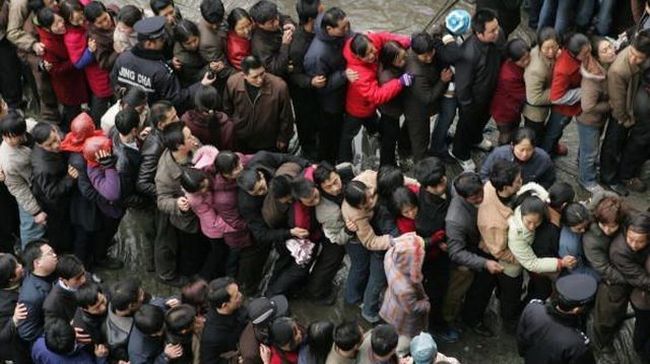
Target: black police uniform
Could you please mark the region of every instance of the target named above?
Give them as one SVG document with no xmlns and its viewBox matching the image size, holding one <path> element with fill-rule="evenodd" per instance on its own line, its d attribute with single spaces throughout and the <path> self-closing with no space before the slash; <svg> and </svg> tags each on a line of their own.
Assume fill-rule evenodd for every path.
<svg viewBox="0 0 650 364">
<path fill-rule="evenodd" d="M 140 43 L 128 51 L 123 53 L 117 58 L 111 74 L 111 78 L 114 86 L 125 87 L 139 87 L 147 93 L 149 104 L 161 100 L 167 100 L 173 103 L 179 112 L 191 107 L 193 94 L 201 83 L 197 83 L 187 88 L 183 89 L 173 70 L 167 63 L 163 51 L 145 50 Z M 165 17 L 158 16 L 140 20 L 133 26 L 140 39 L 156 39 L 165 35 Z"/>
<path fill-rule="evenodd" d="M 545 304 L 540 300 L 532 300 L 525 308 L 520 319 L 517 331 L 518 352 L 525 360 L 525 364 L 596 364 L 595 359 L 589 347 L 590 340 L 579 328 L 581 318 L 577 315 L 561 313 L 552 304 Z M 560 278 L 556 283 L 556 290 L 561 301 L 574 304 L 584 305 L 593 299 L 598 285 L 592 277 L 581 274 L 575 274 Z"/>
</svg>

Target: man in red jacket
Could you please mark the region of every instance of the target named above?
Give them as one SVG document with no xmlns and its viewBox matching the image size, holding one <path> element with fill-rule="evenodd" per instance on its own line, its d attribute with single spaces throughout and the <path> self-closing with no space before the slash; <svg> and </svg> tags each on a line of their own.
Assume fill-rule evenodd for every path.
<svg viewBox="0 0 650 364">
<path fill-rule="evenodd" d="M 588 38 L 584 34 L 576 33 L 570 37 L 563 52 L 562 51 L 553 70 L 550 98 L 553 105 L 552 111 L 546 126 L 546 131 L 540 147 L 550 154 L 567 155 L 567 148 L 558 144 L 562 136 L 564 127 L 571 121 L 572 117 L 579 115 L 582 112 L 580 103 L 581 97 L 580 87 L 582 78 L 580 71 L 580 67 L 583 60 L 588 56 L 591 51 L 591 46 Z"/>
</svg>

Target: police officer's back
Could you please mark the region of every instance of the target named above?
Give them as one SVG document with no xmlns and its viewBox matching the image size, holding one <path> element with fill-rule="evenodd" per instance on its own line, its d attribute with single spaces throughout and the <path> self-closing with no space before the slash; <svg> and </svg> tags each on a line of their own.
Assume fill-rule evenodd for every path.
<svg viewBox="0 0 650 364">
<path fill-rule="evenodd" d="M 520 319 L 517 331 L 517 340 L 519 353 L 525 360 L 525 364 L 587 364 L 596 363 L 589 346 L 589 339 L 579 328 L 582 315 L 587 304 L 594 299 L 597 288 L 597 284 L 593 277 L 582 274 L 573 274 L 558 279 L 556 283 L 556 295 L 548 305 L 539 300 L 533 300 L 525 308 Z"/>
</svg>

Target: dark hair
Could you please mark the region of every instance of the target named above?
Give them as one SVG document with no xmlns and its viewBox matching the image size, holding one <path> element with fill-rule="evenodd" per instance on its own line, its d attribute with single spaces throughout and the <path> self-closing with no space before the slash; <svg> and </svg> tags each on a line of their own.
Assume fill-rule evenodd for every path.
<svg viewBox="0 0 650 364">
<path fill-rule="evenodd" d="M 84 16 L 88 22 L 92 23 L 98 18 L 105 12 L 107 12 L 106 8 L 102 2 L 96 1 L 91 1 L 85 6 L 84 11 Z"/>
<path fill-rule="evenodd" d="M 202 85 L 195 91 L 194 98 L 195 107 L 198 111 L 205 112 L 214 111 L 218 109 L 221 104 L 221 98 L 218 92 L 214 87 L 210 86 L 206 86 Z M 218 123 L 210 123 L 214 124 L 218 126 Z"/>
<path fill-rule="evenodd" d="M 291 192 L 292 196 L 296 199 L 309 198 L 312 196 L 315 185 L 313 181 L 309 180 L 303 176 L 297 176 L 291 183 Z"/>
<path fill-rule="evenodd" d="M 71 354 L 75 347 L 75 331 L 70 323 L 59 317 L 54 317 L 46 321 L 44 329 L 44 336 L 45 344 L 48 350 L 57 354 L 64 356 Z"/>
<path fill-rule="evenodd" d="M 18 263 L 17 259 L 13 255 L 6 253 L 0 253 L 0 289 L 8 288 L 12 280 L 16 279 L 15 273 Z"/>
<path fill-rule="evenodd" d="M 175 7 L 174 1 L 172 0 L 150 0 L 149 4 L 151 9 L 155 15 L 159 15 L 160 11 L 168 7 L 169 6 Z"/>
<path fill-rule="evenodd" d="M 575 33 L 570 35 L 566 43 L 566 49 L 572 56 L 576 57 L 584 47 L 590 45 L 589 39 L 583 34 L 579 33 Z"/>
<path fill-rule="evenodd" d="M 477 10 L 472 18 L 471 25 L 472 30 L 476 33 L 483 33 L 486 28 L 486 23 L 490 22 L 498 18 L 496 12 L 491 9 L 486 8 L 482 8 Z"/>
<path fill-rule="evenodd" d="M 281 175 L 274 176 L 269 185 L 269 190 L 273 198 L 278 199 L 286 197 L 291 196 L 292 190 L 292 177 L 288 175 L 283 174 Z"/>
<path fill-rule="evenodd" d="M 159 123 L 165 119 L 168 112 L 174 107 L 172 103 L 166 100 L 159 100 L 152 105 L 150 109 L 150 122 L 153 127 L 157 128 Z"/>
<path fill-rule="evenodd" d="M 414 33 L 411 38 L 411 49 L 415 54 L 420 55 L 434 51 L 434 39 L 429 33 L 425 32 L 420 32 L 418 33 Z"/>
<path fill-rule="evenodd" d="M 37 13 L 41 10 L 46 7 L 45 4 L 44 0 L 28 0 L 27 4 L 27 8 L 33 13 Z"/>
<path fill-rule="evenodd" d="M 344 351 L 348 351 L 352 350 L 355 346 L 360 344 L 360 343 L 363 338 L 363 334 L 360 329 L 358 323 L 354 321 L 345 321 L 336 326 L 333 333 L 333 339 L 336 346 L 340 349 Z"/>
<path fill-rule="evenodd" d="M 333 28 L 337 27 L 339 22 L 343 20 L 347 17 L 346 13 L 339 7 L 332 7 L 325 11 L 321 23 L 321 29 L 325 31 L 328 26 Z"/>
<path fill-rule="evenodd" d="M 238 22 L 242 19 L 247 19 L 252 22 L 252 19 L 249 14 L 245 9 L 241 8 L 234 8 L 230 13 L 228 16 L 227 21 L 229 30 L 234 30 Z"/>
<path fill-rule="evenodd" d="M 650 31 L 644 29 L 636 34 L 633 39 L 631 45 L 638 51 L 642 53 L 647 56 L 650 56 Z"/>
<path fill-rule="evenodd" d="M 400 44 L 395 41 L 387 41 L 382 48 L 379 56 L 379 60 L 384 69 L 394 67 L 393 63 L 404 49 Z"/>
<path fill-rule="evenodd" d="M 350 44 L 350 49 L 355 56 L 361 57 L 365 57 L 369 47 L 370 40 L 365 34 L 359 33 L 355 33 Z"/>
<path fill-rule="evenodd" d="M 241 173 L 237 179 L 237 184 L 239 188 L 247 192 L 252 191 L 255 185 L 261 178 L 258 172 L 258 169 L 252 168 L 250 169 L 246 169 Z"/>
<path fill-rule="evenodd" d="M 204 279 L 199 278 L 194 280 L 182 287 L 181 292 L 181 302 L 187 304 L 191 305 L 196 308 L 199 314 L 205 314 L 208 303 L 207 299 L 208 285 Z"/>
<path fill-rule="evenodd" d="M 179 334 L 183 331 L 187 329 L 192 327 L 194 323 L 196 314 L 196 309 L 190 305 L 186 304 L 181 304 L 171 308 L 166 312 L 165 317 L 165 325 L 167 330 L 173 334 Z"/>
<path fill-rule="evenodd" d="M 234 152 L 230 151 L 220 151 L 217 155 L 214 164 L 217 172 L 223 174 L 231 174 L 239 164 L 240 158 L 238 154 Z"/>
<path fill-rule="evenodd" d="M 181 122 L 173 123 L 165 126 L 162 135 L 163 145 L 171 151 L 177 151 L 179 146 L 185 142 L 185 137 L 183 131 L 185 125 Z"/>
<path fill-rule="evenodd" d="M 230 277 L 222 277 L 214 280 L 209 283 L 208 288 L 208 293 L 207 298 L 211 308 L 216 309 L 220 308 L 224 304 L 230 301 L 231 297 L 227 290 L 230 285 L 236 283 L 234 279 Z"/>
<path fill-rule="evenodd" d="M 186 19 L 181 19 L 176 25 L 173 32 L 174 36 L 174 40 L 179 43 L 186 42 L 191 36 L 195 36 L 200 37 L 200 34 L 197 25 L 193 22 Z"/>
<path fill-rule="evenodd" d="M 565 204 L 567 204 L 573 201 L 575 197 L 575 192 L 572 186 L 565 182 L 556 182 L 548 189 L 549 197 L 549 206 L 557 210 L 561 208 Z"/>
<path fill-rule="evenodd" d="M 589 37 L 592 50 L 591 54 L 596 58 L 594 59 L 598 59 L 598 53 L 599 53 L 598 49 L 601 42 L 606 41 L 611 43 L 610 40 L 603 36 L 591 36 Z"/>
<path fill-rule="evenodd" d="M 609 224 L 613 223 L 620 224 L 624 221 L 625 215 L 621 199 L 617 197 L 613 196 L 608 196 L 601 199 L 597 204 L 594 209 L 594 216 L 597 221 L 604 224 Z"/>
<path fill-rule="evenodd" d="M 498 193 L 505 188 L 512 185 L 521 172 L 521 168 L 516 162 L 502 159 L 495 161 L 492 167 L 489 174 L 489 180 Z"/>
<path fill-rule="evenodd" d="M 29 242 L 24 248 L 22 254 L 22 259 L 25 265 L 25 267 L 28 271 L 33 272 L 34 268 L 34 261 L 41 258 L 42 254 L 41 247 L 50 243 L 44 239 L 40 239 Z"/>
<path fill-rule="evenodd" d="M 263 24 L 267 22 L 275 19 L 279 17 L 279 12 L 276 4 L 267 0 L 261 0 L 255 4 L 251 7 L 249 11 L 250 15 L 254 21 L 258 24 Z"/>
<path fill-rule="evenodd" d="M 318 321 L 310 324 L 308 328 L 307 342 L 309 346 L 310 352 L 313 356 L 311 358 L 316 360 L 312 364 L 324 364 L 332 347 L 334 326 L 330 321 Z"/>
<path fill-rule="evenodd" d="M 139 281 L 134 278 L 128 278 L 115 282 L 110 289 L 110 303 L 113 309 L 121 311 L 128 309 L 129 305 L 136 303 L 139 297 L 141 286 Z"/>
<path fill-rule="evenodd" d="M 398 187 L 404 185 L 404 177 L 402 171 L 398 168 L 394 166 L 390 165 L 380 166 L 377 176 L 377 193 L 380 199 L 386 202 L 390 201 L 392 192 Z"/>
<path fill-rule="evenodd" d="M 409 206 L 418 207 L 419 205 L 417 194 L 410 189 L 404 186 L 400 186 L 394 190 L 392 194 L 392 200 L 390 205 L 392 212 L 394 216 L 400 216 L 402 208 Z"/>
<path fill-rule="evenodd" d="M 318 16 L 319 8 L 321 3 L 320 0 L 298 0 L 296 4 L 296 10 L 300 24 L 306 24 L 310 19 L 314 19 Z"/>
<path fill-rule="evenodd" d="M 51 9 L 47 7 L 43 7 L 42 9 L 38 10 L 37 15 L 37 20 L 39 25 L 44 28 L 49 30 L 52 25 L 54 22 L 56 13 Z"/>
<path fill-rule="evenodd" d="M 225 9 L 223 4 L 221 0 L 202 0 L 200 7 L 200 12 L 204 20 L 212 24 L 220 24 L 223 20 L 225 13 Z"/>
<path fill-rule="evenodd" d="M 147 104 L 147 95 L 144 90 L 138 87 L 129 87 L 122 96 L 120 100 L 120 105 L 124 108 L 134 108 L 143 105 Z"/>
<path fill-rule="evenodd" d="M 356 208 L 360 208 L 360 206 L 366 202 L 366 193 L 367 187 L 362 181 L 353 180 L 346 185 L 344 193 L 344 199 L 351 207 Z"/>
<path fill-rule="evenodd" d="M 70 279 L 79 276 L 85 272 L 84 266 L 81 260 L 75 256 L 71 254 L 66 254 L 58 257 L 58 261 L 56 267 L 56 271 L 59 277 L 63 279 Z"/>
<path fill-rule="evenodd" d="M 530 46 L 526 42 L 518 38 L 509 40 L 506 46 L 508 58 L 513 61 L 518 61 L 528 53 L 530 52 Z"/>
<path fill-rule="evenodd" d="M 74 294 L 76 303 L 77 306 L 83 309 L 93 305 L 97 304 L 99 294 L 103 293 L 100 285 L 88 279 L 84 284 L 77 289 Z"/>
<path fill-rule="evenodd" d="M 134 326 L 145 335 L 150 336 L 158 333 L 163 329 L 165 322 L 165 315 L 163 311 L 160 307 L 150 304 L 143 304 L 134 315 Z"/>
<path fill-rule="evenodd" d="M 263 67 L 262 63 L 258 57 L 253 55 L 252 55 L 245 57 L 241 62 L 241 66 L 242 72 L 246 75 L 248 75 L 251 70 L 256 69 Z"/>
<path fill-rule="evenodd" d="M 526 215 L 535 214 L 539 215 L 543 218 L 545 218 L 547 210 L 546 205 L 543 200 L 536 196 L 529 195 L 523 199 L 523 201 L 520 206 L 521 212 L 522 217 Z"/>
<path fill-rule="evenodd" d="M 650 214 L 646 213 L 638 213 L 630 218 L 629 222 L 627 226 L 627 230 L 632 231 L 639 234 L 643 234 L 647 235 L 650 234 Z"/>
<path fill-rule="evenodd" d="M 541 47 L 543 43 L 549 40 L 555 40 L 559 45 L 560 41 L 558 34 L 553 27 L 546 26 L 538 30 L 537 35 L 537 44 L 540 48 Z"/>
<path fill-rule="evenodd" d="M 514 146 L 520 143 L 525 140 L 529 140 L 534 147 L 536 140 L 536 135 L 534 130 L 528 127 L 521 127 L 516 129 L 511 138 L 511 144 Z"/>
<path fill-rule="evenodd" d="M 372 351 L 377 355 L 382 357 L 387 355 L 391 353 L 397 347 L 398 339 L 398 335 L 395 329 L 392 325 L 386 324 L 382 324 L 377 326 L 372 330 L 371 335 L 371 343 Z"/>
<path fill-rule="evenodd" d="M 140 121 L 140 117 L 138 113 L 135 109 L 129 108 L 124 108 L 117 113 L 115 117 L 115 127 L 118 132 L 122 135 L 126 135 L 130 133 L 134 128 L 138 128 Z"/>
<path fill-rule="evenodd" d="M 68 25 L 72 16 L 75 11 L 84 11 L 84 6 L 77 0 L 65 0 L 60 3 L 59 10 L 59 14 L 63 17 Z"/>
<path fill-rule="evenodd" d="M 195 193 L 199 191 L 204 180 L 208 179 L 208 175 L 203 171 L 199 169 L 193 168 L 183 168 L 180 178 L 180 183 L 182 188 L 189 193 Z"/>
<path fill-rule="evenodd" d="M 329 179 L 332 172 L 336 172 L 336 170 L 329 162 L 323 161 L 317 167 L 314 171 L 313 176 L 314 183 L 319 187 L 323 183 Z"/>
<path fill-rule="evenodd" d="M 33 128 L 30 134 L 31 134 L 35 142 L 39 144 L 46 142 L 49 138 L 52 132 L 57 130 L 53 124 L 46 122 L 38 122 Z"/>
<path fill-rule="evenodd" d="M 26 123 L 24 118 L 18 114 L 11 114 L 1 119 L 0 120 L 0 135 L 5 136 L 20 136 L 26 133 Z"/>
<path fill-rule="evenodd" d="M 588 209 L 582 204 L 577 202 L 573 202 L 566 206 L 566 207 L 562 212 L 561 220 L 562 224 L 569 227 L 573 227 L 582 224 L 591 220 L 591 216 Z"/>
<path fill-rule="evenodd" d="M 417 162 L 414 169 L 414 176 L 423 188 L 430 186 L 436 186 L 443 182 L 446 172 L 445 164 L 437 157 L 427 157 Z"/>
<path fill-rule="evenodd" d="M 125 5 L 121 7 L 117 15 L 117 21 L 121 22 L 130 27 L 134 27 L 135 23 L 143 18 L 143 14 L 141 9 L 133 5 Z"/>
<path fill-rule="evenodd" d="M 475 195 L 483 190 L 483 184 L 480 177 L 477 173 L 471 172 L 464 172 L 455 179 L 454 184 L 454 188 L 460 197 L 465 198 L 465 199 Z"/>
</svg>

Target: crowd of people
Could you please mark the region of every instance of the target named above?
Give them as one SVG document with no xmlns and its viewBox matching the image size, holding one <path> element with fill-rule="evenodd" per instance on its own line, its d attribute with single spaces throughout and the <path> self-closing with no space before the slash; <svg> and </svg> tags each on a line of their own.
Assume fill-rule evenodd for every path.
<svg viewBox="0 0 650 364">
<path fill-rule="evenodd" d="M 650 362 L 650 214 L 628 207 L 623 196 L 647 189 L 639 174 L 650 152 L 650 71 L 646 71 L 650 45 L 650 2 L 631 2 L 638 19 L 629 30 L 611 39 L 614 1 L 529 1 L 529 25 L 538 35 L 532 45 L 512 34 L 520 22 L 521 1 L 478 0 L 474 11 L 452 10 L 435 30 L 406 36 L 387 32 L 353 32 L 345 10 L 313 0 L 297 0 L 297 22 L 268 0 L 226 12 L 220 0 L 202 0 L 197 21 L 184 19 L 172 0 L 150 0 L 151 17 L 132 4 L 119 8 L 88 0 L 16 0 L 0 2 L 0 95 L 0 360 L 16 363 L 330 363 L 458 363 L 437 351 L 437 344 L 460 341 L 463 329 L 490 338 L 498 328 L 483 319 L 492 296 L 498 299 L 503 331 L 517 337 L 519 353 L 527 363 L 594 363 L 594 352 L 609 352 L 631 303 L 636 320 L 632 345 L 644 362 Z M 108 253 L 123 218 L 138 213 L 152 233 L 144 243 L 138 264 L 181 292 L 170 297 L 150 296 L 134 278 L 103 283 L 101 269 L 122 269 L 124 262 Z M 360 308 L 360 319 L 373 326 L 367 332 L 355 321 L 302 323 L 290 314 L 288 299 L 302 298 L 323 306 L 335 303 L 341 289 L 344 304 Z M 560 142 L 564 129 L 574 118 L 578 131 L 578 183 L 593 197 L 579 203 L 572 185 L 557 180 L 553 158 L 567 154 L 567 146 Z M 380 140 L 380 169 L 359 171 L 352 142 L 361 129 Z M 496 123 L 499 138 L 494 144 L 483 133 L 490 118 Z M 348 255 L 348 277 L 340 288 L 333 283 Z M 475 147 L 489 153 L 478 169 L 470 153 Z M 446 171 L 449 163 L 459 163 L 464 172 L 454 178 Z M 593 330 L 586 336 L 585 317 L 593 314 Z M 27 98 L 36 109 L 34 117 L 25 117 Z"/>
</svg>

